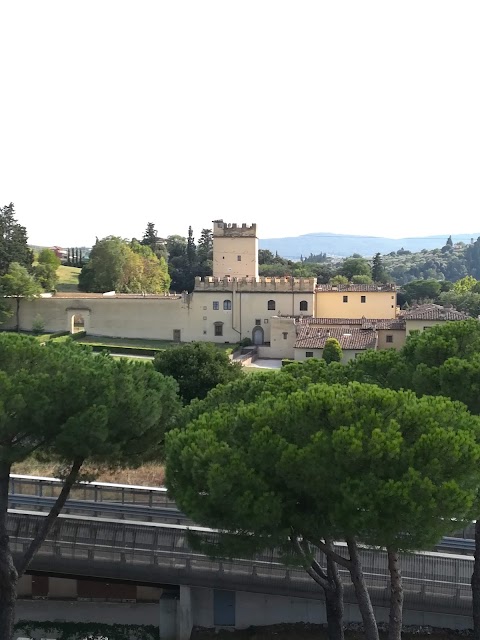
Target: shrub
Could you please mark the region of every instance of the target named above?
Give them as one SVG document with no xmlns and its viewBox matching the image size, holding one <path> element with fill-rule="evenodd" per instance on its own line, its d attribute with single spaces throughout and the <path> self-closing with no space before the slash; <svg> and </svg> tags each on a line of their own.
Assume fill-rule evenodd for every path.
<svg viewBox="0 0 480 640">
<path fill-rule="evenodd" d="M 40 334 L 44 331 L 45 327 L 45 322 L 41 315 L 37 314 L 34 318 L 32 324 L 32 330 L 35 335 L 39 335 Z"/>
</svg>

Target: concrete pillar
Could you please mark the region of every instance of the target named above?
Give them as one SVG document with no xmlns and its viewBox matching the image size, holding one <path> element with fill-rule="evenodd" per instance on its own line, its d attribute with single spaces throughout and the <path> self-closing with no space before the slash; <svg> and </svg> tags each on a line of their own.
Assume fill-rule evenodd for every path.
<svg viewBox="0 0 480 640">
<path fill-rule="evenodd" d="M 180 585 L 180 597 L 177 610 L 177 627 L 178 631 L 177 638 L 179 640 L 189 640 L 190 638 L 193 626 L 193 618 L 192 605 L 191 588 L 188 586 Z"/>
<path fill-rule="evenodd" d="M 178 600 L 174 595 L 168 592 L 164 592 L 159 601 L 159 634 L 160 640 L 176 640 L 177 636 L 176 629 L 177 631 L 177 606 Z"/>
</svg>

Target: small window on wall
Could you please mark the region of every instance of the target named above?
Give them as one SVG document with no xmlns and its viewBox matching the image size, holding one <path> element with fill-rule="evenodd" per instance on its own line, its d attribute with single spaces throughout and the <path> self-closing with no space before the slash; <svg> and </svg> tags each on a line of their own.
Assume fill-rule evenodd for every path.
<svg viewBox="0 0 480 640">
<path fill-rule="evenodd" d="M 241 261 L 241 255 L 237 255 L 237 261 Z"/>
<path fill-rule="evenodd" d="M 389 343 L 393 343 L 393 335 L 387 335 L 386 338 L 386 342 Z"/>
<path fill-rule="evenodd" d="M 223 336 L 223 323 L 219 322 L 215 323 L 214 324 L 214 335 L 217 337 Z"/>
<path fill-rule="evenodd" d="M 288 337 L 288 332 L 283 332 L 283 338 L 285 341 Z"/>
<path fill-rule="evenodd" d="M 361 297 L 361 303 L 366 303 L 366 297 L 367 296 L 363 295 Z"/>
<path fill-rule="evenodd" d="M 226 310 L 231 310 L 232 306 L 232 304 L 231 300 L 224 300 L 223 305 L 223 309 Z"/>
<path fill-rule="evenodd" d="M 343 297 L 343 303 L 348 303 L 348 297 L 349 296 L 345 295 Z"/>
<path fill-rule="evenodd" d="M 256 326 L 260 326 L 262 324 L 261 319 L 255 319 L 255 324 Z"/>
<path fill-rule="evenodd" d="M 303 299 L 300 303 L 300 311 L 308 311 L 308 302 L 304 300 Z"/>
<path fill-rule="evenodd" d="M 269 300 L 267 303 L 267 309 L 270 310 L 274 310 L 276 309 L 276 305 L 275 300 Z"/>
<path fill-rule="evenodd" d="M 308 358 L 313 358 L 314 354 L 312 351 L 308 351 L 306 352 L 305 353 L 305 357 Z"/>
<path fill-rule="evenodd" d="M 214 311 L 215 310 L 219 310 L 219 302 L 217 301 L 213 301 L 212 306 Z"/>
</svg>

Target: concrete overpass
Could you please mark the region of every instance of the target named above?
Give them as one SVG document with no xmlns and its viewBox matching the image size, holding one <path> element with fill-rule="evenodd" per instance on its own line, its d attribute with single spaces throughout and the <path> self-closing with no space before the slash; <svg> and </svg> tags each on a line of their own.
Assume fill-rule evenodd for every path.
<svg viewBox="0 0 480 640">
<path fill-rule="evenodd" d="M 210 611 L 212 621 L 215 617 L 215 594 L 236 593 L 250 611 L 257 606 L 265 614 L 267 601 L 273 603 L 271 616 L 279 622 L 301 609 L 306 616 L 302 603 L 318 612 L 322 612 L 323 592 L 302 569 L 285 567 L 274 552 L 265 553 L 253 559 L 213 560 L 193 551 L 188 544 L 188 531 L 216 533 L 183 521 L 178 511 L 173 515 L 180 523 L 172 523 L 172 511 L 175 507 L 163 489 L 98 485 L 77 488 L 73 499 L 79 500 L 78 491 L 97 492 L 97 501 L 88 500 L 79 506 L 87 510 L 86 502 L 92 502 L 98 513 L 111 508 L 124 517 L 67 514 L 62 514 L 31 565 L 32 571 L 48 574 L 122 580 L 147 585 L 180 586 L 179 610 L 188 627 Z M 470 627 L 471 593 L 469 584 L 474 562 L 471 555 L 426 552 L 403 555 L 401 561 L 404 578 L 406 620 L 441 626 Z M 380 550 L 364 549 L 361 554 L 365 573 L 373 602 L 380 613 L 388 608 L 389 594 L 386 554 Z M 8 524 L 14 556 L 20 554 L 29 543 L 46 511 L 10 509 Z M 55 483 L 29 481 L 25 481 L 30 486 L 42 487 L 42 495 L 22 494 L 17 481 L 12 500 L 21 500 L 16 496 L 29 495 L 37 499 L 52 498 L 44 493 L 53 492 Z M 353 591 L 347 572 L 343 572 L 346 588 L 347 617 L 358 618 Z M 151 519 L 162 520 L 161 509 L 168 509 L 169 521 L 146 522 L 141 510 L 147 510 Z M 131 506 L 139 510 L 138 515 L 144 521 L 131 519 L 126 513 Z M 345 546 L 339 543 L 336 549 L 342 554 L 346 552 Z M 324 565 L 324 559 L 320 553 L 317 560 Z"/>
</svg>

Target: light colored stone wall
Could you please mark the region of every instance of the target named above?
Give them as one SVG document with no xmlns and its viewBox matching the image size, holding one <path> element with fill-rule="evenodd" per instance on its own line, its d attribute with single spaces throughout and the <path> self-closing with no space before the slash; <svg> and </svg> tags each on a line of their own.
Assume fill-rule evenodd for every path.
<svg viewBox="0 0 480 640">
<path fill-rule="evenodd" d="M 294 347 L 296 339 L 296 326 L 293 318 L 289 318 L 273 317 L 270 324 L 271 328 L 271 337 L 269 350 L 271 355 L 266 357 L 294 359 Z"/>
<path fill-rule="evenodd" d="M 301 347 L 303 348 L 294 348 L 294 359 L 299 361 L 303 361 L 307 359 L 306 353 L 313 352 L 313 357 L 320 359 L 323 357 L 323 349 L 310 349 Z M 352 350 L 342 350 L 342 364 L 346 364 L 348 361 L 352 360 L 360 354 L 365 352 L 365 350 Z"/>
<path fill-rule="evenodd" d="M 218 278 L 231 277 L 243 277 L 256 278 L 258 274 L 258 241 L 255 224 L 250 226 L 244 225 L 229 224 L 222 222 L 214 222 L 213 233 L 213 275 Z"/>
<path fill-rule="evenodd" d="M 392 348 L 397 350 L 401 349 L 404 345 L 406 340 L 406 330 L 390 330 L 378 329 L 377 331 L 378 337 L 378 349 L 390 349 Z M 387 342 L 387 336 L 392 336 L 393 342 Z"/>
<path fill-rule="evenodd" d="M 443 323 L 446 321 L 440 320 L 406 320 L 406 337 L 413 331 L 422 331 L 426 328 L 430 328 Z"/>
<path fill-rule="evenodd" d="M 315 316 L 321 318 L 360 318 L 364 317 L 373 319 L 384 318 L 394 318 L 396 315 L 396 291 L 369 291 L 365 292 L 355 291 L 316 291 L 316 305 Z M 343 302 L 344 295 L 348 297 L 348 302 Z M 365 303 L 361 302 L 361 296 L 365 296 Z"/>
</svg>

